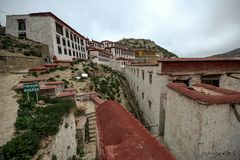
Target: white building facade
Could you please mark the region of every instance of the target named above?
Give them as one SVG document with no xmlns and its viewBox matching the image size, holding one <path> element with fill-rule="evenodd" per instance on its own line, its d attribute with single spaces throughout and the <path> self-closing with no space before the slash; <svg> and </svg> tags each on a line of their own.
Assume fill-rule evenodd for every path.
<svg viewBox="0 0 240 160">
<path fill-rule="evenodd" d="M 87 59 L 88 57 L 86 47 L 86 38 L 76 31 L 71 27 L 60 19 L 50 12 L 42 12 L 40 13 L 35 13 L 23 15 L 8 15 L 6 23 L 6 33 L 20 38 L 25 38 L 42 43 L 48 45 L 49 49 L 50 57 L 54 57 L 58 60 L 71 60 L 74 58 L 78 58 Z"/>
<path fill-rule="evenodd" d="M 238 77 L 240 74 L 240 59 L 229 60 L 225 59 L 214 60 L 204 59 L 175 59 L 171 58 L 161 60 L 157 63 L 150 63 L 134 64 L 126 66 L 125 73 L 126 79 L 128 80 L 130 87 L 134 94 L 139 104 L 139 106 L 143 113 L 143 116 L 149 124 L 151 132 L 156 135 L 164 135 L 165 119 L 165 109 L 167 97 L 167 89 L 166 85 L 170 82 L 176 82 L 185 83 L 186 85 L 190 85 L 198 83 L 205 83 L 215 85 L 219 87 L 224 88 L 240 91 L 238 86 L 240 86 L 240 80 Z"/>
</svg>

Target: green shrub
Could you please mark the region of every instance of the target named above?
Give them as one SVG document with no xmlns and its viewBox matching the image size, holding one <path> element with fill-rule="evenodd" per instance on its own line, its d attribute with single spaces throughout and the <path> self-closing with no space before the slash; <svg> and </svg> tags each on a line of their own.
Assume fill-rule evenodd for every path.
<svg viewBox="0 0 240 160">
<path fill-rule="evenodd" d="M 28 51 L 24 51 L 24 55 L 27 56 L 31 56 L 31 55 Z"/>
<path fill-rule="evenodd" d="M 38 76 L 37 72 L 32 72 L 32 76 L 37 77 L 38 77 Z"/>
<path fill-rule="evenodd" d="M 55 154 L 53 155 L 52 156 L 52 160 L 57 160 L 57 156 Z"/>
<path fill-rule="evenodd" d="M 64 127 L 67 128 L 68 128 L 69 125 L 66 121 Z"/>
<path fill-rule="evenodd" d="M 15 124 L 17 130 L 27 130 L 23 132 L 16 132 L 18 133 L 15 138 L 10 141 L 0 149 L 0 159 L 30 159 L 37 151 L 39 147 L 39 143 L 41 138 L 49 135 L 53 135 L 57 133 L 59 129 L 59 125 L 61 124 L 62 118 L 65 114 L 69 114 L 71 109 L 76 106 L 75 101 L 68 99 L 50 99 L 46 97 L 39 97 L 39 99 L 44 100 L 49 105 L 43 108 L 39 108 L 35 106 L 35 103 L 30 102 L 26 102 L 26 96 L 23 95 L 21 99 L 18 100 L 19 106 L 18 115 L 17 120 Z"/>
<path fill-rule="evenodd" d="M 28 159 L 30 160 L 35 153 L 36 153 L 39 148 L 40 139 L 39 138 L 34 132 L 29 131 L 27 132 L 26 132 L 21 135 L 19 135 L 14 138 L 5 145 L 3 146 L 1 155 L 3 159 L 19 159 L 23 160 L 24 159 Z"/>
<path fill-rule="evenodd" d="M 49 82 L 56 81 L 53 77 L 50 77 L 48 80 Z"/>
</svg>

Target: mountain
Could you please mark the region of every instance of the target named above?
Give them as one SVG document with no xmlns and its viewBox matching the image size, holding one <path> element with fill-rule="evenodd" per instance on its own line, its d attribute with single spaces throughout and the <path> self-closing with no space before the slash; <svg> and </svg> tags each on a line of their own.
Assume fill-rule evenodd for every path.
<svg viewBox="0 0 240 160">
<path fill-rule="evenodd" d="M 173 53 L 168 51 L 167 49 L 163 48 L 158 45 L 153 41 L 148 39 L 140 39 L 128 38 L 124 38 L 118 41 L 118 42 L 123 45 L 135 51 L 137 50 L 152 51 L 157 52 L 157 54 L 161 55 L 162 52 L 163 56 L 164 57 L 179 57 Z"/>
<path fill-rule="evenodd" d="M 235 49 L 231 51 L 225 53 L 219 54 L 217 54 L 210 57 L 240 57 L 240 48 L 236 48 L 238 49 Z"/>
</svg>

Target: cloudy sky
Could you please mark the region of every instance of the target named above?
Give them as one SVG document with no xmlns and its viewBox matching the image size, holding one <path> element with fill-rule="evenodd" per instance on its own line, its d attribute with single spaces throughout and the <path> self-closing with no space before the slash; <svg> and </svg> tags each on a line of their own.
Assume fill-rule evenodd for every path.
<svg viewBox="0 0 240 160">
<path fill-rule="evenodd" d="M 27 13 L 51 11 L 57 16 L 85 36 L 101 41 L 106 39 L 116 41 L 123 38 L 141 38 L 150 39 L 154 41 L 159 45 L 175 53 L 181 57 L 202 57 L 211 55 L 217 53 L 222 53 L 240 47 L 240 0 L 0 0 L 0 20 L 2 25 L 5 25 L 5 15 L 10 14 L 23 14 Z"/>
</svg>

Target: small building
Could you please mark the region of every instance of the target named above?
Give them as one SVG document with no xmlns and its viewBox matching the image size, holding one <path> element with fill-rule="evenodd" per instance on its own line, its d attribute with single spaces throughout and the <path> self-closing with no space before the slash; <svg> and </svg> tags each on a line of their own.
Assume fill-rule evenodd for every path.
<svg viewBox="0 0 240 160">
<path fill-rule="evenodd" d="M 71 60 L 75 58 L 87 59 L 88 57 L 86 47 L 86 38 L 52 13 L 50 12 L 42 12 L 38 13 L 34 13 L 19 15 L 7 15 L 6 19 L 6 34 L 10 34 L 16 37 L 25 38 L 42 43 L 48 45 L 50 55 L 49 56 L 55 60 Z"/>
<path fill-rule="evenodd" d="M 101 42 L 105 48 L 106 49 L 108 49 L 112 55 L 114 59 L 118 58 L 122 57 L 120 58 L 132 59 L 136 56 L 134 56 L 134 51 L 121 44 L 117 42 L 113 42 L 106 40 Z"/>
<path fill-rule="evenodd" d="M 90 48 L 88 49 L 89 55 L 89 57 L 91 61 L 96 63 L 101 64 L 109 65 L 109 62 L 111 58 L 111 55 L 109 51 L 108 53 L 108 51 L 104 49 L 94 48 Z"/>
<path fill-rule="evenodd" d="M 240 154 L 240 92 L 220 88 L 210 85 L 200 83 L 189 87 L 187 85 L 180 83 L 171 83 L 167 85 L 168 89 L 167 93 L 165 129 L 164 140 L 179 160 L 191 160 L 195 159 L 214 160 L 224 159 L 239 160 Z"/>
</svg>

